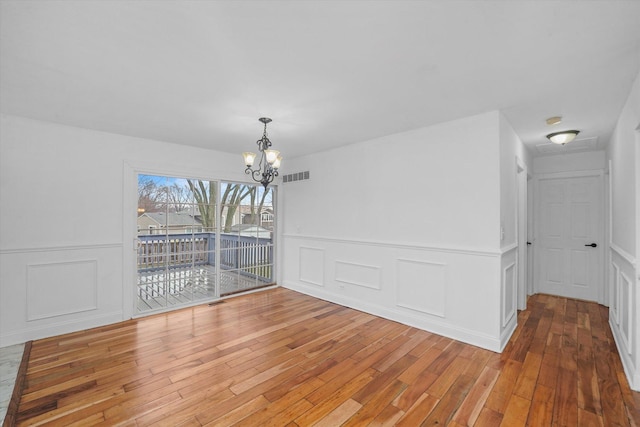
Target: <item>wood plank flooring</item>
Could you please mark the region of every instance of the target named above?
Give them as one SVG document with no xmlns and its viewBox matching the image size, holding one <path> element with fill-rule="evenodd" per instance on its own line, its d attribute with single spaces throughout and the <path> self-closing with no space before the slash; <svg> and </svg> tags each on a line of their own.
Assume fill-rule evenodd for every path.
<svg viewBox="0 0 640 427">
<path fill-rule="evenodd" d="M 359 426 L 363 425 L 538 426 L 640 426 L 640 393 L 630 391 L 607 322 L 607 309 L 597 304 L 544 295 L 530 297 L 527 309 L 519 314 L 519 325 L 505 352 L 499 354 L 284 289 L 279 288 L 227 300 L 212 307 L 205 305 L 62 336 L 33 342 L 25 383 L 16 418 L 18 425 L 229 426 Z"/>
</svg>

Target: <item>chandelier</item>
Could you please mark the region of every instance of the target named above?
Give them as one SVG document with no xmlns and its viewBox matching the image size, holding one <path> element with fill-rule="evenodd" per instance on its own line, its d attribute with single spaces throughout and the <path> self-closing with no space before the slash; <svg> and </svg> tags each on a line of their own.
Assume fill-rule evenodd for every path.
<svg viewBox="0 0 640 427">
<path fill-rule="evenodd" d="M 258 120 L 264 124 L 264 130 L 262 138 L 256 141 L 260 154 L 260 160 L 256 169 L 252 169 L 254 163 L 256 158 L 256 154 L 252 152 L 244 152 L 243 156 L 246 167 L 245 173 L 251 175 L 254 181 L 259 182 L 266 188 L 274 179 L 278 174 L 278 169 L 280 166 L 282 158 L 277 150 L 270 149 L 272 144 L 267 135 L 267 124 L 272 121 L 270 118 L 263 117 Z"/>
</svg>

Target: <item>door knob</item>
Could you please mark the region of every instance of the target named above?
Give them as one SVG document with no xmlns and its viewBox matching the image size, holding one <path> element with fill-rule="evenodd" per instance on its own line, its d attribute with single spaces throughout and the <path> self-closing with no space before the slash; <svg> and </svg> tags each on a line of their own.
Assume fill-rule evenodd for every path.
<svg viewBox="0 0 640 427">
<path fill-rule="evenodd" d="M 586 246 L 595 247 L 593 248 L 597 247 L 597 244 L 596 243 L 592 243 L 590 244 L 583 245 Z"/>
</svg>

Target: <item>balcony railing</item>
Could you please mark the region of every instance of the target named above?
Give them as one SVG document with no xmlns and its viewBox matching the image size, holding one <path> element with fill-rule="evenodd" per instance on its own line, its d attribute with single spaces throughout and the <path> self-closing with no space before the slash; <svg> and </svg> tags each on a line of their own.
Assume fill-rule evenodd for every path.
<svg viewBox="0 0 640 427">
<path fill-rule="evenodd" d="M 197 233 L 193 234 L 143 235 L 138 236 L 137 264 L 139 273 L 149 273 L 167 268 L 172 269 L 192 266 L 215 265 L 215 240 L 216 233 Z M 271 280 L 271 276 L 273 261 L 273 247 L 271 238 L 259 238 L 234 234 L 220 233 L 220 268 L 224 270 L 237 270 L 241 275 L 258 278 L 264 281 Z"/>
</svg>

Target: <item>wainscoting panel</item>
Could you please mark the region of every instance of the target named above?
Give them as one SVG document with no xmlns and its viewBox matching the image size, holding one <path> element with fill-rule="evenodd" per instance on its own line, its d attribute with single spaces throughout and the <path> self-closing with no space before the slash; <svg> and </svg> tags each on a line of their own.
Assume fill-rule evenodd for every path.
<svg viewBox="0 0 640 427">
<path fill-rule="evenodd" d="M 445 317 L 446 279 L 446 264 L 406 259 L 397 259 L 396 276 L 397 305 L 406 308 L 424 313 L 441 317 Z"/>
<path fill-rule="evenodd" d="M 638 325 L 638 318 L 639 314 L 634 311 L 634 306 L 639 298 L 635 278 L 640 272 L 637 268 L 637 260 L 628 253 L 612 243 L 610 247 L 611 262 L 610 267 L 610 311 L 609 322 L 624 369 L 632 389 L 640 392 L 640 353 Z"/>
<path fill-rule="evenodd" d="M 633 299 L 631 298 L 632 292 L 631 285 L 631 281 L 624 273 L 620 273 L 619 284 L 620 282 L 620 294 L 624 307 L 624 314 L 621 319 L 620 326 L 620 330 L 628 353 L 631 354 L 632 346 L 632 318 L 633 310 L 632 312 Z"/>
<path fill-rule="evenodd" d="M 619 325 L 620 321 L 620 301 L 619 278 L 620 270 L 618 265 L 614 262 L 612 262 L 610 272 L 611 270 L 610 283 L 611 292 L 610 305 L 610 319 Z"/>
<path fill-rule="evenodd" d="M 517 283 L 516 264 L 513 262 L 503 269 L 502 282 L 503 289 L 502 292 L 503 296 L 502 321 L 502 328 L 506 327 L 516 314 L 516 295 Z"/>
<path fill-rule="evenodd" d="M 501 348 L 504 348 L 517 325 L 518 277 L 518 245 L 514 243 L 504 248 L 501 258 L 500 293 L 500 312 L 499 316 L 500 324 Z"/>
<path fill-rule="evenodd" d="M 335 260 L 335 280 L 340 283 L 355 285 L 367 288 L 379 290 L 381 289 L 381 271 L 380 267 L 338 260 Z"/>
<path fill-rule="evenodd" d="M 122 243 L 111 244 L 80 245 L 38 248 L 20 248 L 3 250 L 0 255 L 0 347 L 123 321 L 123 292 L 134 292 L 134 277 L 124 278 L 122 265 L 123 253 Z"/>
<path fill-rule="evenodd" d="M 452 338 L 495 351 L 501 351 L 509 336 L 501 327 L 501 253 L 474 248 L 455 248 L 386 242 L 285 234 L 282 239 L 282 273 L 278 283 L 287 288 Z"/>
<path fill-rule="evenodd" d="M 318 286 L 324 286 L 324 250 L 310 247 L 299 247 L 299 279 L 300 281 Z"/>
<path fill-rule="evenodd" d="M 93 259 L 40 264 L 27 264 L 27 320 L 31 321 L 97 309 L 97 260 Z"/>
</svg>

